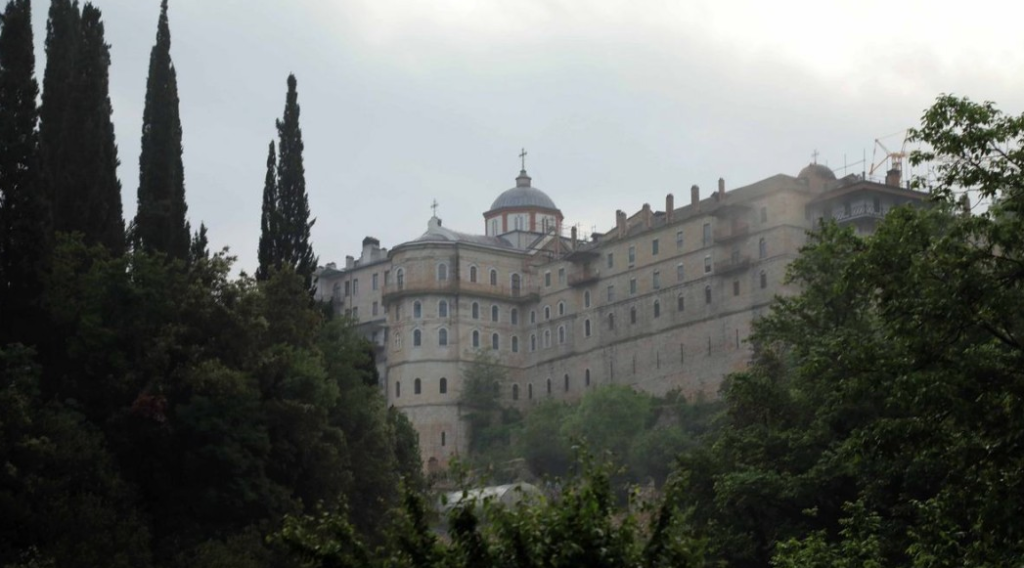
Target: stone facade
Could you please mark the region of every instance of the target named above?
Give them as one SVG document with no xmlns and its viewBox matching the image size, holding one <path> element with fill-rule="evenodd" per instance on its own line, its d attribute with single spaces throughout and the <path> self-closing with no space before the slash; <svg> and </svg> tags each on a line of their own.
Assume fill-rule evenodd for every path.
<svg viewBox="0 0 1024 568">
<path fill-rule="evenodd" d="M 665 211 L 654 211 L 646 204 L 632 217 L 617 211 L 613 228 L 586 241 L 562 234 L 562 215 L 548 196 L 532 186 L 524 170 L 515 187 L 502 194 L 484 215 L 484 235 L 450 231 L 434 216 L 422 236 L 386 250 L 368 236 L 359 259 L 348 257 L 344 269 L 329 265 L 319 271 L 318 294 L 356 321 L 361 331 L 377 345 L 377 361 L 388 402 L 407 413 L 418 432 L 426 469 L 444 468 L 451 457 L 466 451 L 468 441 L 459 405 L 462 373 L 480 350 L 491 351 L 508 372 L 508 384 L 500 386 L 503 403 L 525 409 L 549 396 L 571 401 L 600 384 L 624 384 L 659 395 L 676 389 L 688 396 L 715 396 L 725 375 L 745 368 L 751 355 L 748 339 L 753 321 L 768 310 L 774 297 L 797 292 L 784 282 L 786 268 L 806 241 L 806 232 L 828 216 L 868 234 L 891 207 L 921 203 L 925 195 L 899 186 L 899 172 L 890 172 L 885 185 L 853 175 L 837 180 L 829 168 L 812 163 L 796 177 L 780 174 L 728 192 L 722 179 L 714 195 L 701 200 L 695 185 L 689 203 L 676 209 L 673 195 L 666 196 Z"/>
</svg>

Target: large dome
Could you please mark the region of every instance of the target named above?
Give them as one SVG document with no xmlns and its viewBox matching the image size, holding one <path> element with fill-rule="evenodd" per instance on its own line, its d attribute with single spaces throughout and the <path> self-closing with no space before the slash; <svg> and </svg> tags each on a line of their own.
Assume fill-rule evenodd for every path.
<svg viewBox="0 0 1024 568">
<path fill-rule="evenodd" d="M 530 185 L 531 179 L 523 169 L 516 180 L 516 187 L 506 190 L 492 204 L 490 211 L 508 208 L 520 208 L 533 207 L 554 210 L 558 209 L 550 197 L 542 191 Z"/>
<path fill-rule="evenodd" d="M 828 181 L 833 181 L 837 179 L 833 171 L 825 165 L 814 163 L 807 166 L 800 171 L 797 177 L 799 178 L 808 179 L 814 177 Z"/>
</svg>

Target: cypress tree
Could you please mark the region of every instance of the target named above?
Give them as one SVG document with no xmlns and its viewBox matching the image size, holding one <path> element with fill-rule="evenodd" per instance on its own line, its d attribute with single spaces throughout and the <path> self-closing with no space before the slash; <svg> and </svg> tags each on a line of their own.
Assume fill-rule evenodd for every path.
<svg viewBox="0 0 1024 568">
<path fill-rule="evenodd" d="M 109 47 L 104 41 L 104 30 L 100 11 L 89 3 L 85 4 L 79 16 L 77 4 L 66 0 L 52 0 L 47 41 L 48 64 L 45 75 L 41 131 L 42 157 L 55 231 L 81 232 L 86 242 L 103 244 L 115 255 L 124 251 L 124 226 L 120 183 L 116 175 L 118 160 L 111 115 L 112 109 L 109 97 Z"/>
<path fill-rule="evenodd" d="M 40 111 L 39 136 L 41 170 L 40 178 L 44 186 L 49 208 L 48 230 L 68 226 L 71 222 L 67 217 L 75 215 L 75 204 L 63 202 L 64 196 L 58 189 L 69 184 L 73 176 L 73 171 L 67 159 L 69 138 L 67 131 L 73 91 L 72 81 L 79 44 L 81 19 L 77 4 L 69 0 L 51 0 L 47 23 L 47 34 L 45 42 L 46 60 Z"/>
<path fill-rule="evenodd" d="M 40 337 L 29 330 L 40 322 L 37 313 L 42 271 L 47 257 L 46 204 L 38 178 L 36 125 L 38 117 L 36 102 L 38 87 L 34 74 L 33 34 L 31 24 L 31 9 L 29 0 L 10 0 L 3 14 L 0 35 L 0 322 L 0 344 L 15 340 L 33 344 Z"/>
<path fill-rule="evenodd" d="M 266 166 L 267 170 L 264 184 L 261 223 L 261 234 L 259 242 L 258 256 L 259 264 L 256 274 L 257 280 L 265 280 L 269 278 L 272 270 L 280 267 L 280 259 L 278 255 L 279 224 L 276 159 L 275 152 L 275 143 L 270 141 Z"/>
<path fill-rule="evenodd" d="M 138 192 L 138 209 L 135 222 L 135 235 L 144 250 L 163 252 L 174 258 L 185 259 L 189 254 L 190 237 L 186 219 L 187 206 L 185 200 L 184 177 L 182 159 L 182 133 L 175 71 L 170 54 L 171 41 L 167 13 L 167 0 L 162 0 L 156 42 L 151 52 L 142 131 L 142 141 L 140 159 L 140 182 Z"/>
<path fill-rule="evenodd" d="M 316 268 L 317 259 L 314 255 L 310 239 L 310 230 L 316 220 L 309 220 L 310 213 L 305 185 L 302 153 L 304 148 L 299 123 L 300 109 L 297 101 L 296 78 L 290 74 L 287 81 L 288 89 L 284 117 L 276 122 L 279 138 L 279 151 L 277 187 L 281 226 L 279 233 L 281 237 L 279 255 L 282 263 L 292 267 L 304 279 L 307 289 L 312 290 L 313 274 Z"/>
</svg>

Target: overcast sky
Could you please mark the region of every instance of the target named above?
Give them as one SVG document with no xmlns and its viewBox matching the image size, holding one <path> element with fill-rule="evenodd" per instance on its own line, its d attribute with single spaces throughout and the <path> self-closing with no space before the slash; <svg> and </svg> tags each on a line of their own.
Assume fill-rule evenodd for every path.
<svg viewBox="0 0 1024 568">
<path fill-rule="evenodd" d="M 683 204 L 696 183 L 706 197 L 722 176 L 730 189 L 779 173 L 795 175 L 819 151 L 818 161 L 836 168 L 868 158 L 847 171 L 854 174 L 871 167 L 876 137 L 893 149 L 940 92 L 994 101 L 1007 112 L 1024 112 L 1024 43 L 1019 32 L 1024 3 L 907 1 L 805 2 L 728 1 L 484 0 L 170 0 L 172 55 L 178 74 L 189 216 L 194 227 L 205 221 L 213 249 L 229 246 L 246 272 L 255 271 L 267 143 L 276 136 L 274 121 L 283 114 L 287 74 L 297 74 L 307 188 L 315 224 L 312 239 L 322 265 L 358 253 L 363 236 L 375 236 L 388 248 L 423 233 L 435 198 L 446 228 L 483 233 L 483 213 L 501 192 L 513 186 L 523 146 L 533 184 L 551 196 L 569 224 L 603 232 L 613 225 L 616 208 L 632 214 L 647 202 L 660 211 L 669 191 Z M 111 87 L 126 220 L 135 216 L 142 111 L 149 53 L 155 39 L 160 0 L 93 0 L 102 12 L 112 56 Z M 47 0 L 34 0 L 38 77 L 41 83 Z"/>
</svg>

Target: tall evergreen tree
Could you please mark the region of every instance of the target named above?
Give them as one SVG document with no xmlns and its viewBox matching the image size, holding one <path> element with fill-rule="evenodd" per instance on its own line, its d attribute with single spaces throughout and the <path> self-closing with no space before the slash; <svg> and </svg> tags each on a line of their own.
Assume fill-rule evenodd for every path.
<svg viewBox="0 0 1024 568">
<path fill-rule="evenodd" d="M 278 253 L 282 264 L 293 267 L 298 274 L 303 277 L 307 288 L 312 290 L 312 281 L 317 262 L 310 240 L 310 230 L 316 220 L 311 220 L 305 184 L 302 153 L 304 148 L 299 123 L 300 109 L 297 101 L 296 78 L 290 74 L 287 81 L 288 89 L 283 119 L 276 122 L 279 138 L 279 157 L 277 169 L 277 185 L 281 227 Z"/>
<path fill-rule="evenodd" d="M 39 336 L 28 331 L 39 320 L 37 311 L 42 269 L 47 255 L 46 220 L 46 203 L 38 182 L 36 125 L 38 117 L 36 102 L 38 86 L 34 77 L 33 35 L 31 25 L 31 9 L 29 0 L 10 0 L 3 14 L 0 35 L 0 322 L 0 344 L 16 340 L 32 344 Z"/>
<path fill-rule="evenodd" d="M 156 42 L 151 53 L 142 131 L 142 142 L 140 160 L 140 183 L 138 191 L 138 209 L 135 222 L 136 236 L 145 250 L 164 252 L 174 258 L 184 259 L 188 256 L 190 237 L 187 223 L 182 154 L 182 133 L 175 71 L 170 54 L 171 41 L 167 13 L 167 0 L 162 0 Z"/>
<path fill-rule="evenodd" d="M 52 0 L 47 41 L 48 62 L 44 80 L 41 138 L 43 166 L 50 199 L 54 231 L 81 232 L 88 243 L 100 243 L 116 254 L 124 251 L 124 226 L 120 183 L 116 175 L 118 160 L 111 115 L 112 109 L 109 97 L 109 47 L 104 40 L 104 29 L 100 10 L 87 3 L 79 13 L 77 4 L 66 0 Z"/>
<path fill-rule="evenodd" d="M 257 280 L 267 280 L 272 270 L 280 267 L 280 259 L 278 255 L 279 227 L 279 222 L 276 157 L 275 152 L 275 143 L 270 141 L 266 167 L 267 169 L 263 194 L 263 199 L 261 223 L 261 233 L 258 252 L 259 266 L 256 273 Z"/>
</svg>

